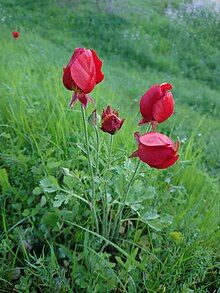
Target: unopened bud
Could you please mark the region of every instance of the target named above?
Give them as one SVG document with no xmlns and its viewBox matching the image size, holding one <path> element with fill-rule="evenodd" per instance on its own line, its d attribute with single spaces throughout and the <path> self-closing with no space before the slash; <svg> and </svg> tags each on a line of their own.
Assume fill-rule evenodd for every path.
<svg viewBox="0 0 220 293">
<path fill-rule="evenodd" d="M 94 110 L 88 118 L 88 123 L 94 126 L 98 125 L 100 123 L 101 119 L 96 110 Z"/>
</svg>

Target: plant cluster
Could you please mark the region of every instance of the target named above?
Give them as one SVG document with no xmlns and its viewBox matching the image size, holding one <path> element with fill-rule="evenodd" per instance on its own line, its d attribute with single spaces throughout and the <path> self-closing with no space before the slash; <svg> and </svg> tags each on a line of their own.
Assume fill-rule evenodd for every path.
<svg viewBox="0 0 220 293">
<path fill-rule="evenodd" d="M 138 171 L 139 167 L 141 161 L 153 168 L 160 169 L 165 169 L 171 166 L 177 161 L 179 157 L 178 153 L 179 143 L 174 143 L 170 138 L 163 134 L 156 131 L 157 125 L 168 119 L 174 112 L 174 98 L 170 91 L 174 87 L 169 83 L 155 84 L 140 98 L 140 112 L 142 117 L 138 125 L 150 124 L 151 130 L 141 135 L 138 131 L 134 134 L 139 148 L 129 156 L 139 158 L 136 168 L 127 185 L 120 196 L 120 199 L 112 197 L 111 203 L 109 202 L 108 195 L 108 178 L 114 176 L 111 172 L 112 149 L 113 137 L 121 128 L 125 119 L 119 118 L 119 113 L 110 106 L 107 106 L 103 111 L 101 118 L 101 125 L 99 128 L 99 116 L 95 109 L 89 117 L 88 122 L 95 128 L 96 140 L 96 163 L 94 168 L 91 159 L 90 145 L 87 126 L 86 114 L 85 110 L 89 102 L 93 102 L 93 100 L 89 95 L 97 84 L 101 82 L 104 78 L 102 70 L 102 62 L 99 58 L 94 50 L 90 50 L 83 48 L 76 48 L 70 60 L 67 65 L 63 70 L 63 84 L 69 90 L 74 92 L 69 105 L 71 108 L 78 100 L 81 104 L 82 115 L 84 130 L 84 136 L 91 183 L 91 192 L 87 199 L 91 208 L 93 215 L 93 223 L 95 227 L 95 232 L 99 233 L 107 239 L 117 239 L 121 228 L 121 224 L 124 219 L 127 200 L 129 193 Z M 110 138 L 109 148 L 106 165 L 102 168 L 108 172 L 106 173 L 100 170 L 99 161 L 101 161 L 100 154 L 99 130 L 109 134 Z M 98 187 L 96 181 L 101 179 L 106 182 L 103 191 Z M 129 216 L 136 218 L 138 213 L 129 213 L 127 210 Z M 116 209 L 117 211 L 113 217 L 112 212 Z"/>
</svg>

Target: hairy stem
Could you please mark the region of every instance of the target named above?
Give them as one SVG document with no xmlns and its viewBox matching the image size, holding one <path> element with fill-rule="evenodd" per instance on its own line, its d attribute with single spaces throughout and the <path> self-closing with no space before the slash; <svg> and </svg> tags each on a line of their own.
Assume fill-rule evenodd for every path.
<svg viewBox="0 0 220 293">
<path fill-rule="evenodd" d="M 99 134 L 98 129 L 96 124 L 94 127 L 96 135 L 96 170 L 95 175 L 98 175 L 99 173 L 99 157 L 100 147 Z"/>
<path fill-rule="evenodd" d="M 95 191 L 95 187 L 94 176 L 91 162 L 90 153 L 89 142 L 87 125 L 85 109 L 82 104 L 81 106 L 82 116 L 83 120 L 84 132 L 86 145 L 86 149 L 88 162 L 89 169 L 92 181 L 92 206 L 93 216 L 97 232 L 98 234 L 99 232 L 99 226 L 98 219 L 96 211 L 96 206 Z"/>
<path fill-rule="evenodd" d="M 114 226 L 112 232 L 112 237 L 114 237 L 116 233 L 116 237 L 117 236 L 119 232 L 120 224 L 122 217 L 123 211 L 126 204 L 126 201 L 129 194 L 130 188 L 131 188 L 136 176 L 138 172 L 138 171 L 141 161 L 139 160 L 137 164 L 133 174 L 129 182 L 126 190 L 125 193 L 121 206 L 119 206 L 115 221 L 114 222 Z"/>
<path fill-rule="evenodd" d="M 105 186 L 105 190 L 104 203 L 103 220 L 103 228 L 104 234 L 108 239 L 109 235 L 108 222 L 109 208 L 108 204 L 107 187 L 107 181 L 106 179 Z M 109 145 L 108 152 L 107 168 L 107 172 L 109 173 L 111 161 L 112 153 L 113 139 L 113 135 L 110 135 Z M 109 226 L 111 225 L 110 223 Z"/>
</svg>

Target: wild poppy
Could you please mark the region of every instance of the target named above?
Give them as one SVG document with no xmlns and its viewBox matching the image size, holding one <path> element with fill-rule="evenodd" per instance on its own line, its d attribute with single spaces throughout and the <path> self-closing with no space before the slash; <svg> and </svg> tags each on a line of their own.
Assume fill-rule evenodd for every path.
<svg viewBox="0 0 220 293">
<path fill-rule="evenodd" d="M 174 112 L 174 101 L 172 93 L 169 91 L 174 87 L 169 83 L 164 83 L 160 84 L 156 84 L 150 87 L 150 89 L 141 97 L 140 102 L 140 109 L 141 115 L 144 117 L 140 120 L 139 125 L 140 125 L 151 122 L 155 122 L 160 123 L 168 119 Z"/>
<path fill-rule="evenodd" d="M 159 169 L 165 169 L 171 166 L 178 160 L 179 156 L 177 153 L 179 146 L 179 142 L 175 143 L 168 137 L 166 135 L 156 132 L 149 132 L 142 135 L 141 136 L 138 132 L 134 134 L 138 144 L 138 149 L 130 157 L 138 157 L 142 161 L 147 164 L 151 167 Z"/>
</svg>

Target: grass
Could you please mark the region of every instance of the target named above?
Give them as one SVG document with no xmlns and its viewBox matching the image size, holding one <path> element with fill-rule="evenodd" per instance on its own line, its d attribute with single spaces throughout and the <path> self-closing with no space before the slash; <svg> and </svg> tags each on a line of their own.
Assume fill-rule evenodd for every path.
<svg viewBox="0 0 220 293">
<path fill-rule="evenodd" d="M 8 1 L 4 0 L 1 5 L 0 49 L 1 61 L 0 103 L 1 107 L 0 124 L 1 129 L 0 162 L 1 213 L 0 218 L 0 287 L 1 292 L 100 292 L 216 292 L 220 288 L 218 272 L 219 234 L 219 149 L 220 145 L 219 94 L 219 32 L 220 22 L 215 17 L 198 15 L 194 18 L 183 12 L 183 19 L 180 23 L 168 18 L 164 12 L 170 2 L 172 9 L 179 9 L 180 1 L 117 1 L 111 9 L 101 2 L 98 12 L 95 1 Z M 108 104 L 120 109 L 120 116 L 126 118 L 124 126 L 114 138 L 112 170 L 115 176 L 108 180 L 108 197 L 119 200 L 137 162 L 126 158 L 136 147 L 132 133 L 138 130 L 137 123 L 139 116 L 139 98 L 152 83 L 167 81 L 173 83 L 176 106 L 175 115 L 165 123 L 159 126 L 159 130 L 181 140 L 181 159 L 175 166 L 162 172 L 143 165 L 128 198 L 127 208 L 139 210 L 146 222 L 131 220 L 124 221 L 117 241 L 109 240 L 92 230 L 89 209 L 74 193 L 84 198 L 90 194 L 90 186 L 82 136 L 82 124 L 79 104 L 71 112 L 67 107 L 71 95 L 63 86 L 61 80 L 63 67 L 67 62 L 74 48 L 80 46 L 96 49 L 104 62 L 105 81 L 98 86 L 92 94 L 99 112 Z M 102 158 L 100 164 L 102 169 L 107 159 L 108 135 L 101 133 Z M 11 36 L 11 30 L 21 30 L 21 37 L 15 41 Z M 100 193 L 106 183 L 101 179 L 97 182 Z M 88 110 L 89 114 L 94 107 L 90 105 Z M 89 141 L 94 147 L 94 137 Z M 89 133 L 93 136 L 93 130 L 90 126 Z M 136 205 L 141 200 L 141 206 Z"/>
</svg>

